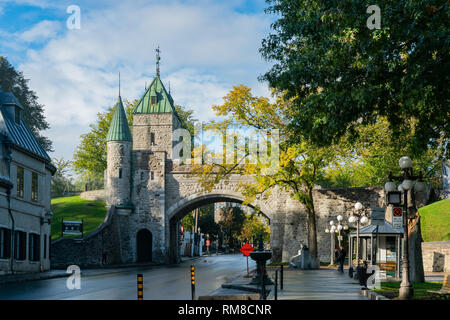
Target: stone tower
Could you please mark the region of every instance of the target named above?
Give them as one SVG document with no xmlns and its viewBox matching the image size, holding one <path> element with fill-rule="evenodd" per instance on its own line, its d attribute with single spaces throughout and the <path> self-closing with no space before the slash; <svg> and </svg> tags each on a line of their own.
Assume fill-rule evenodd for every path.
<svg viewBox="0 0 450 320">
<path fill-rule="evenodd" d="M 107 136 L 107 162 L 106 185 L 106 196 L 108 206 L 115 206 L 118 208 L 131 206 L 131 155 L 132 139 L 126 116 L 120 94 L 114 109 L 114 113 Z"/>
<path fill-rule="evenodd" d="M 166 167 L 171 164 L 172 150 L 172 131 L 180 127 L 181 123 L 175 109 L 171 95 L 167 92 L 158 73 L 133 111 L 133 148 L 132 157 L 133 161 L 132 186 L 132 200 L 134 207 L 134 213 L 130 218 L 130 230 L 136 233 L 146 229 L 151 233 L 152 243 L 152 261 L 168 262 L 166 249 L 168 245 L 168 222 L 166 218 L 165 209 L 166 183 Z M 132 259 L 139 260 L 139 248 L 135 249 L 137 256 Z"/>
</svg>

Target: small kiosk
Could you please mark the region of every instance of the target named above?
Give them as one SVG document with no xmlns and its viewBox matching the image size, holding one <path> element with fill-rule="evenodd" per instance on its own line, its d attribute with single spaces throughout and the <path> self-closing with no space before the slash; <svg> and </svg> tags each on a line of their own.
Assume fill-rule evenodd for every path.
<svg viewBox="0 0 450 320">
<path fill-rule="evenodd" d="M 379 226 L 371 225 L 361 228 L 359 232 L 359 250 L 360 260 L 367 261 L 367 265 L 372 265 L 375 258 L 375 264 L 380 266 L 380 270 L 386 270 L 386 275 L 390 270 L 396 278 L 400 276 L 401 256 L 403 245 L 403 228 L 399 229 L 394 229 L 391 223 L 385 220 L 384 225 Z M 351 256 L 350 265 L 354 260 L 356 263 L 356 242 L 357 236 L 356 231 L 350 233 L 349 238 L 349 243 Z M 376 249 L 376 257 L 372 256 L 375 254 Z"/>
</svg>

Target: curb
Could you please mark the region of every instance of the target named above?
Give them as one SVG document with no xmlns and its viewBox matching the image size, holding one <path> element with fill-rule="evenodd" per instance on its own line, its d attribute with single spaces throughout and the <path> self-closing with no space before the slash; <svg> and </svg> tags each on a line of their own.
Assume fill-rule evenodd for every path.
<svg viewBox="0 0 450 320">
<path fill-rule="evenodd" d="M 9 276 L 8 277 L 4 279 L 0 279 L 0 284 L 9 284 L 26 282 L 31 281 L 42 280 L 46 280 L 50 279 L 67 277 L 71 275 L 71 273 L 62 273 L 58 274 L 51 275 L 39 274 L 33 274 L 14 276 L 15 275 Z"/>
<path fill-rule="evenodd" d="M 388 298 L 368 289 L 361 288 L 361 295 L 366 297 L 370 300 L 392 300 Z"/>
</svg>

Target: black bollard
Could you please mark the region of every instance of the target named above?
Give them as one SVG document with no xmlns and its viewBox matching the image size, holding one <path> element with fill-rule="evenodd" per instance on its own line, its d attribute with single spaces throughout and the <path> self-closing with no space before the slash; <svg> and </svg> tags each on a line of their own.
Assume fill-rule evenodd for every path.
<svg viewBox="0 0 450 320">
<path fill-rule="evenodd" d="M 276 270 L 275 273 L 275 282 L 274 291 L 275 289 L 274 294 L 274 299 L 277 300 L 278 288 L 278 270 Z"/>
<path fill-rule="evenodd" d="M 192 300 L 195 300 L 195 269 L 193 265 L 191 265 L 191 290 Z"/>
<path fill-rule="evenodd" d="M 283 265 L 281 265 L 280 272 L 280 290 L 283 290 Z"/>
<path fill-rule="evenodd" d="M 137 300 L 143 300 L 143 276 L 142 274 L 138 274 L 137 277 Z"/>
</svg>

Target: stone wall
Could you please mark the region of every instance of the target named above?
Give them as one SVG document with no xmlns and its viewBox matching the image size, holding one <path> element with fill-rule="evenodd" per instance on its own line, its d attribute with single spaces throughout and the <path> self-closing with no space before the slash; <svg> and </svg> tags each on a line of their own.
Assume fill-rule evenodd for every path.
<svg viewBox="0 0 450 320">
<path fill-rule="evenodd" d="M 65 237 L 60 238 L 52 242 L 50 252 L 51 268 L 65 268 L 69 265 L 75 264 L 81 267 L 94 266 L 98 266 L 102 264 L 102 256 L 105 251 L 107 254 L 107 260 L 108 264 L 113 264 L 122 263 L 121 259 L 120 244 L 117 227 L 119 223 L 113 223 L 113 220 L 120 219 L 120 216 L 114 214 L 115 210 L 112 206 L 108 211 L 105 220 L 95 231 L 83 238 Z"/>
<path fill-rule="evenodd" d="M 86 191 L 81 193 L 80 196 L 83 199 L 93 201 L 106 201 L 105 192 L 105 190 L 93 190 L 91 191 Z"/>
<path fill-rule="evenodd" d="M 450 272 L 450 241 L 437 241 L 435 242 L 422 242 L 422 248 L 423 266 L 425 272 Z"/>
</svg>

